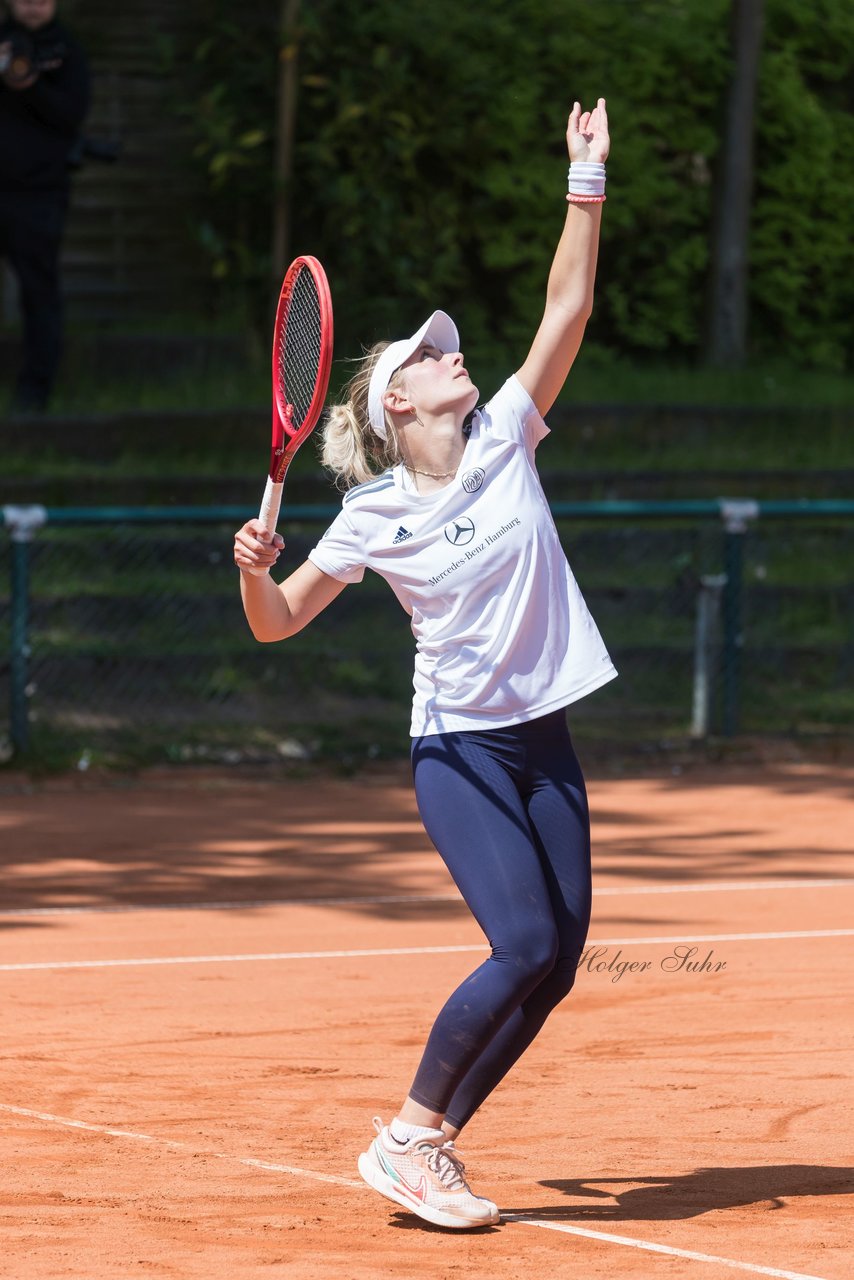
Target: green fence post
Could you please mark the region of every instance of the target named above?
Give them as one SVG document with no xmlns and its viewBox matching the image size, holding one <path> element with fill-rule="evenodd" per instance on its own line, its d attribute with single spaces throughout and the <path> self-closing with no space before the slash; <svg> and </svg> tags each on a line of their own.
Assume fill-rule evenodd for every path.
<svg viewBox="0 0 854 1280">
<path fill-rule="evenodd" d="M 2 510 L 5 524 L 10 529 L 11 549 L 10 646 L 10 736 L 14 754 L 25 754 L 29 741 L 28 686 L 30 648 L 29 637 L 29 550 L 35 531 L 45 523 L 48 514 L 43 506 L 4 506 Z"/>
<path fill-rule="evenodd" d="M 719 503 L 725 534 L 724 542 L 723 639 L 722 663 L 723 693 L 722 733 L 729 738 L 739 732 L 741 709 L 741 674 L 743 646 L 742 602 L 743 584 L 744 535 L 750 521 L 759 517 L 759 504 L 753 499 L 721 499 Z"/>
</svg>

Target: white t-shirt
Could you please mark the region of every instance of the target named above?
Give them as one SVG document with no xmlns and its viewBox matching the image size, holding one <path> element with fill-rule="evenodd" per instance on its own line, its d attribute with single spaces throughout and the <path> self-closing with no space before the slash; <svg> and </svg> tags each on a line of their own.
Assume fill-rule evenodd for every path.
<svg viewBox="0 0 854 1280">
<path fill-rule="evenodd" d="M 548 431 L 532 400 L 514 375 L 474 418 L 462 461 L 453 481 L 434 494 L 419 494 L 402 464 L 345 494 L 340 514 L 308 557 L 321 571 L 346 584 L 361 581 L 366 566 L 386 579 L 410 618 L 416 645 L 411 736 L 508 726 L 530 720 L 584 697 L 617 674 L 564 555 L 534 464 L 534 449 Z"/>
</svg>

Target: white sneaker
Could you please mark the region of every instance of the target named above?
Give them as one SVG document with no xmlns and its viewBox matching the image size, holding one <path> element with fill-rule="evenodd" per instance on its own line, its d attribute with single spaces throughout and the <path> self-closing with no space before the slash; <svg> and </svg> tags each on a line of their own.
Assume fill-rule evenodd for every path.
<svg viewBox="0 0 854 1280">
<path fill-rule="evenodd" d="M 501 1220 L 497 1208 L 492 1202 L 473 1195 L 464 1175 L 464 1166 L 452 1142 L 447 1141 L 442 1130 L 437 1130 L 413 1139 L 403 1146 L 393 1140 L 378 1116 L 373 1121 L 377 1134 L 367 1151 L 359 1156 L 358 1167 L 362 1178 L 382 1195 L 436 1225 L 457 1229 L 467 1229 L 497 1224 Z"/>
<path fill-rule="evenodd" d="M 452 1153 L 454 1158 L 458 1165 L 461 1175 L 465 1174 L 465 1167 L 458 1152 L 456 1151 L 455 1144 L 453 1139 L 448 1139 L 443 1144 L 443 1149 Z M 489 1208 L 491 1215 L 491 1224 L 495 1225 L 501 1222 L 500 1213 L 496 1204 L 485 1197 L 477 1196 L 475 1198 L 482 1201 Z"/>
</svg>

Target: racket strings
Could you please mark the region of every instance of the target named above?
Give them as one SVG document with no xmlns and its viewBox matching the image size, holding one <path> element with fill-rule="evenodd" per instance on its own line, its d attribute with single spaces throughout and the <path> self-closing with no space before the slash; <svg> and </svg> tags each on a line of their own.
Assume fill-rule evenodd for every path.
<svg viewBox="0 0 854 1280">
<path fill-rule="evenodd" d="M 313 402 L 321 360 L 322 340 L 322 321 L 320 299 L 311 271 L 304 266 L 296 275 L 279 337 L 278 354 L 279 389 L 283 405 L 292 406 L 290 418 L 293 430 L 299 430 L 305 421 Z"/>
</svg>

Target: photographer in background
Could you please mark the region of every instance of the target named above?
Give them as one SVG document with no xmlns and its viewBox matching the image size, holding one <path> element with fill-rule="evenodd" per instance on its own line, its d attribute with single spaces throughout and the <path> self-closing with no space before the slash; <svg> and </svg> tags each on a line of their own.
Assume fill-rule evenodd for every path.
<svg viewBox="0 0 854 1280">
<path fill-rule="evenodd" d="M 47 407 L 60 359 L 62 330 L 59 258 L 69 195 L 69 158 L 89 104 L 89 73 L 84 53 L 56 18 L 57 0 L 8 0 L 9 18 L 0 24 L 0 252 L 18 278 L 23 326 L 23 358 L 13 401 L 13 411 L 38 413 Z"/>
</svg>

